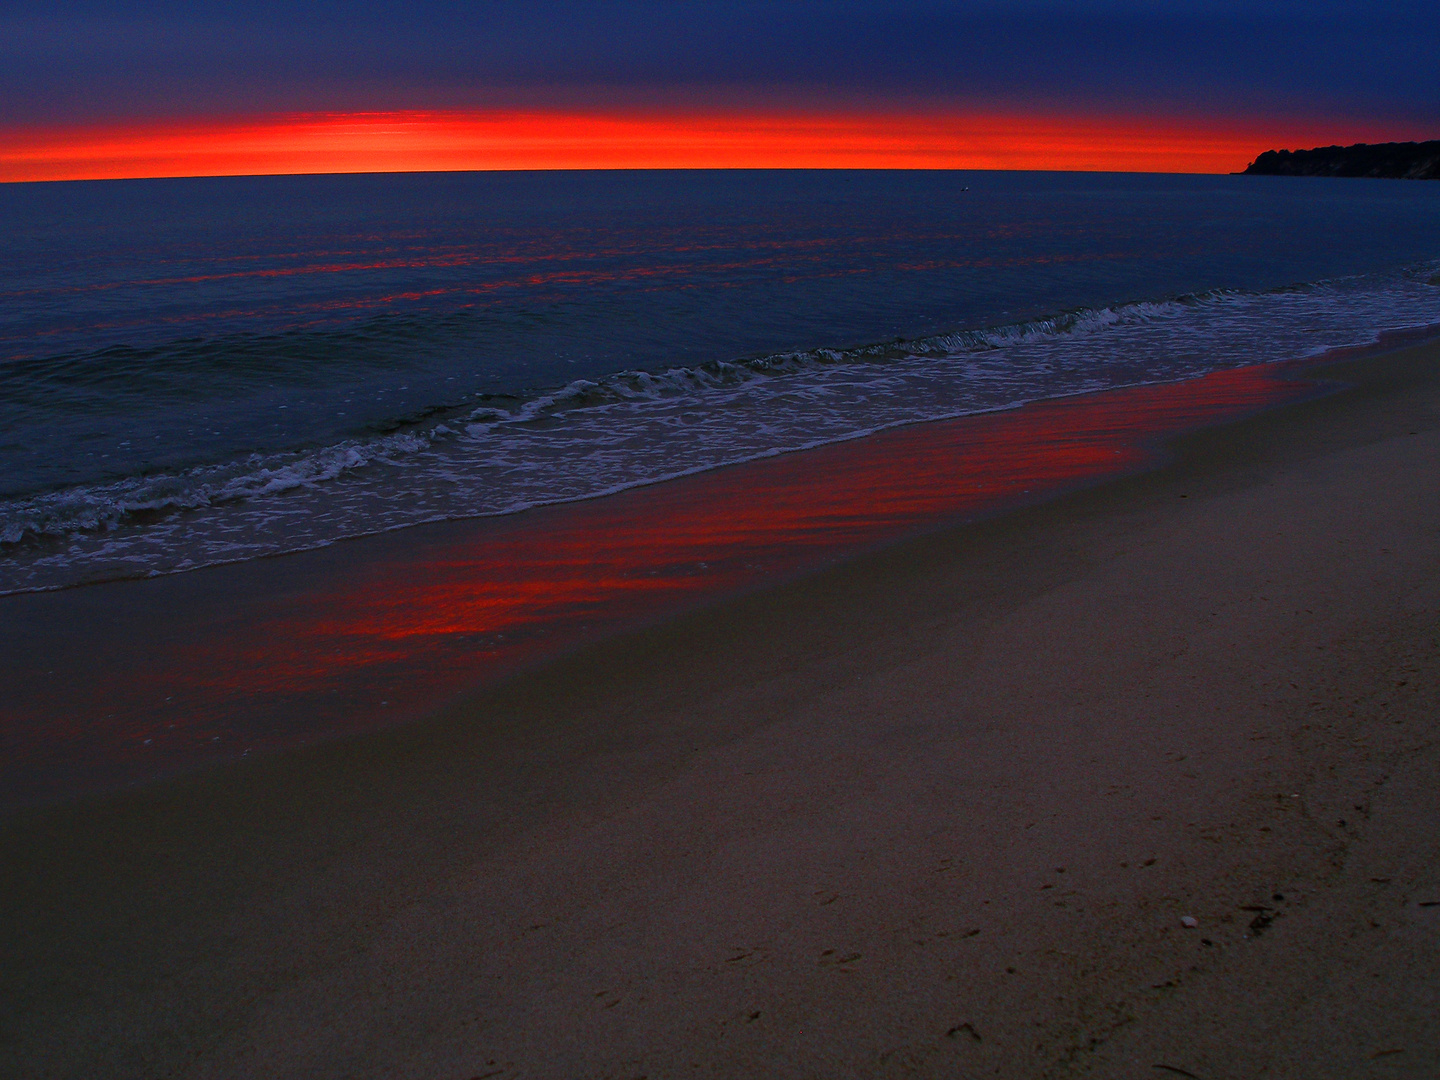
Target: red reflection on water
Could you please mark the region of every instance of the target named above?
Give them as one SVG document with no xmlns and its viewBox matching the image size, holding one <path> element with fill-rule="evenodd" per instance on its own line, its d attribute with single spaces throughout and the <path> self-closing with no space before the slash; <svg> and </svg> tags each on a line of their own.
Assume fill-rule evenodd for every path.
<svg viewBox="0 0 1440 1080">
<path fill-rule="evenodd" d="M 344 557 L 311 555 L 305 587 L 249 598 L 243 615 L 230 610 L 255 564 L 199 572 L 222 586 L 156 639 L 106 640 L 97 655 L 34 660 L 34 666 L 70 665 L 63 678 L 30 679 L 0 709 L 0 786 L 85 788 L 237 754 L 242 747 L 283 745 L 372 726 L 430 707 L 467 685 L 585 640 L 947 521 L 973 516 L 1144 464 L 1157 438 L 1313 392 L 1269 365 L 1212 374 L 1183 383 L 1134 388 L 1036 404 L 1010 411 L 900 428 L 850 442 L 757 461 L 587 502 L 424 530 L 346 548 Z M 124 585 L 169 597 L 175 578 Z M 161 603 L 160 620 L 175 620 Z"/>
</svg>

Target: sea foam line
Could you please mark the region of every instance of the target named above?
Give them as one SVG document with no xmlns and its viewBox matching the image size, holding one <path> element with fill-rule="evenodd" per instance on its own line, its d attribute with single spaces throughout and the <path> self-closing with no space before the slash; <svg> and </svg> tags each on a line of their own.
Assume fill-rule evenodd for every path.
<svg viewBox="0 0 1440 1080">
<path fill-rule="evenodd" d="M 1374 343 L 1382 332 L 1440 320 L 1440 292 L 1422 268 L 1391 278 L 1391 290 L 1358 288 L 1358 281 L 1325 282 L 1264 293 L 1225 291 L 1061 313 L 1044 319 L 846 350 L 818 349 L 648 372 L 626 371 L 525 396 L 492 397 L 437 413 L 403 431 L 304 451 L 271 454 L 13 499 L 0 507 L 0 543 L 8 553 L 0 593 L 64 586 L 68 570 L 105 562 L 109 576 L 142 576 L 321 546 L 342 538 L 460 517 L 488 516 L 603 495 L 735 463 L 864 436 L 906 423 L 966 415 L 1120 386 L 1172 381 L 1255 359 L 1269 332 L 1275 347 L 1265 358 L 1279 360 Z M 625 459 L 625 432 L 648 439 L 689 437 L 671 459 L 647 443 L 639 467 Z M 1135 363 L 1126 348 L 1171 357 L 1186 346 L 1203 360 L 1169 368 Z M 205 511 L 244 511 L 255 520 L 243 527 L 218 519 L 205 539 Z M 1229 360 L 1211 345 L 1227 334 L 1247 346 Z M 394 495 L 409 483 L 427 490 L 407 509 Z M 1277 333 L 1277 306 L 1291 309 L 1290 338 Z M 264 539 L 265 506 L 285 528 Z M 1328 319 L 1340 321 L 1327 335 L 1307 337 L 1306 330 Z M 747 441 L 730 438 L 730 426 L 748 424 Z M 702 419 L 686 428 L 677 419 L 692 410 Z M 1394 299 L 1407 289 L 1418 291 L 1407 306 Z M 306 523 L 302 509 L 326 520 Z M 161 551 L 172 542 L 193 549 Z"/>
</svg>

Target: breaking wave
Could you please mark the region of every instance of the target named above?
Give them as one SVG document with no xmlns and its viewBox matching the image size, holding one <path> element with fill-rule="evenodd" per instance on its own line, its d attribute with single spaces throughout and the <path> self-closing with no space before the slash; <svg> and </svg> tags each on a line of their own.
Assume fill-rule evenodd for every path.
<svg viewBox="0 0 1440 1080">
<path fill-rule="evenodd" d="M 1222 368 L 1318 355 L 1335 349 L 1373 344 L 1383 333 L 1440 325 L 1440 263 L 1398 273 L 1329 281 L 1263 292 L 1224 291 L 1060 313 L 1048 318 L 844 350 L 823 348 L 584 379 L 526 394 L 488 395 L 393 420 L 388 432 L 304 450 L 250 454 L 234 460 L 33 494 L 0 501 L 0 594 L 120 577 L 153 575 L 328 544 L 343 538 L 439 520 L 509 513 L 539 505 L 590 497 L 758 457 L 861 436 L 896 425 L 1013 407 L 1032 401 L 1142 383 L 1179 380 Z"/>
</svg>

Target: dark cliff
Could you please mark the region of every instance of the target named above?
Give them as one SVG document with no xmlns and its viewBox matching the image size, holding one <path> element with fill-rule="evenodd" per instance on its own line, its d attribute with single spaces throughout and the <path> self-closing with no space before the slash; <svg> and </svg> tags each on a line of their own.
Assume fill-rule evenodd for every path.
<svg viewBox="0 0 1440 1080">
<path fill-rule="evenodd" d="M 1391 177 L 1402 180 L 1440 180 L 1440 140 L 1432 140 L 1427 143 L 1357 143 L 1351 147 L 1320 147 L 1315 150 L 1268 150 L 1246 166 L 1246 176 L 1360 176 Z"/>
<path fill-rule="evenodd" d="M 1346 147 L 1334 146 L 1299 151 L 1273 150 L 1263 153 L 1243 171 L 1246 175 L 1265 175 L 1363 177 L 1419 179 L 1440 179 L 1440 139 L 1417 143 L 1358 144 Z"/>
</svg>

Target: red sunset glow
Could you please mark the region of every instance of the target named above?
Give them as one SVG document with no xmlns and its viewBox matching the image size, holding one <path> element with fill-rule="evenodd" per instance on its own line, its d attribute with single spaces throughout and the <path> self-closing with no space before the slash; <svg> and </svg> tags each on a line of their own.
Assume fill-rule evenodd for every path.
<svg viewBox="0 0 1440 1080">
<path fill-rule="evenodd" d="M 1223 173 L 1239 170 L 1260 150 L 1273 145 L 1310 144 L 1321 136 L 1304 125 L 1270 125 L 985 114 L 911 115 L 739 113 L 719 114 L 590 114 L 571 112 L 373 112 L 23 128 L 0 131 L 0 182 L 265 174 L 611 168 L 925 168 Z"/>
</svg>

